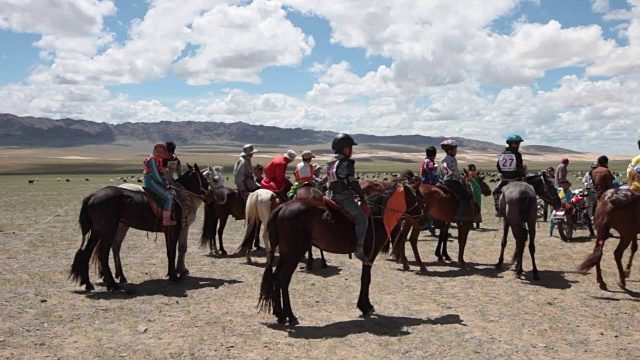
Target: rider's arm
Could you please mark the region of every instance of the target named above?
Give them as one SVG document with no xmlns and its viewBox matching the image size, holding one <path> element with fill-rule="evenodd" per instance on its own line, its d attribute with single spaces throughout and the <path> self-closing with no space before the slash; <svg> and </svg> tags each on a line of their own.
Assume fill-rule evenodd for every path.
<svg viewBox="0 0 640 360">
<path fill-rule="evenodd" d="M 350 185 L 350 187 L 353 191 L 357 193 L 361 201 L 364 202 L 365 200 L 365 195 L 359 183 L 355 177 L 355 171 L 354 162 L 350 161 L 346 163 L 347 175 L 347 181 Z"/>
</svg>

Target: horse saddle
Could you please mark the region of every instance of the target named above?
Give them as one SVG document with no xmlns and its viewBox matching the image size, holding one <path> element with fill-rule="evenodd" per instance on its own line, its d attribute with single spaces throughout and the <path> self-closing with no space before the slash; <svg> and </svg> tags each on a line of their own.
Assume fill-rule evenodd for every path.
<svg viewBox="0 0 640 360">
<path fill-rule="evenodd" d="M 460 199 L 459 195 L 450 188 L 443 184 L 439 183 L 435 185 L 437 186 L 436 187 L 440 189 L 445 195 L 448 194 L 452 196 L 457 200 L 461 200 Z"/>
<path fill-rule="evenodd" d="M 162 219 L 162 209 L 164 204 L 164 200 L 159 195 L 147 188 L 143 187 L 145 197 L 151 209 L 154 214 L 158 219 Z M 173 204 L 172 207 L 172 218 L 174 214 L 173 211 Z"/>
<path fill-rule="evenodd" d="M 348 221 L 354 223 L 354 218 L 348 211 L 338 204 L 329 198 L 323 195 L 323 202 L 326 207 L 330 210 L 334 212 L 341 213 Z M 360 206 L 364 213 L 368 217 L 370 213 L 370 209 L 366 203 L 361 203 Z"/>
</svg>

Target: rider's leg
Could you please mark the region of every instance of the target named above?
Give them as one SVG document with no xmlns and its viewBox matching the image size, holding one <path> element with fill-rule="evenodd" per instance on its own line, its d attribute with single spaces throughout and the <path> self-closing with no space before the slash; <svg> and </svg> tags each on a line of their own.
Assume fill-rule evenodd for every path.
<svg viewBox="0 0 640 360">
<path fill-rule="evenodd" d="M 497 217 L 501 217 L 499 205 L 499 200 L 502 193 L 502 187 L 504 187 L 505 183 L 505 182 L 501 180 L 496 187 L 493 192 L 493 196 L 495 209 L 495 215 Z"/>
<path fill-rule="evenodd" d="M 459 221 L 465 221 L 472 220 L 466 215 L 466 211 L 471 202 L 472 198 L 471 194 L 469 192 L 460 182 L 456 181 L 449 180 L 444 182 L 446 186 L 447 186 L 459 196 L 460 200 L 454 218 Z"/>
<path fill-rule="evenodd" d="M 349 192 L 335 198 L 336 201 L 348 212 L 354 217 L 357 243 L 354 255 L 366 265 L 370 265 L 371 263 L 366 255 L 365 255 L 363 247 L 367 229 L 368 220 L 362 209 L 357 203 L 349 190 Z"/>
<path fill-rule="evenodd" d="M 157 194 L 164 200 L 163 211 L 163 226 L 171 226 L 177 224 L 171 220 L 171 208 L 173 200 L 172 196 L 166 188 L 162 185 L 156 182 L 151 182 L 144 184 Z"/>
</svg>

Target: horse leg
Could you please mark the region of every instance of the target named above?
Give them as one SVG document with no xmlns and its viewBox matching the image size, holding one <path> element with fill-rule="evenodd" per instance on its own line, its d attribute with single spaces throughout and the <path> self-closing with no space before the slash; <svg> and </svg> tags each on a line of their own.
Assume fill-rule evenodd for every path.
<svg viewBox="0 0 640 360">
<path fill-rule="evenodd" d="M 438 262 L 444 262 L 444 260 L 441 255 L 441 251 L 442 241 L 441 237 L 442 233 L 442 230 L 439 231 L 441 231 L 439 236 L 438 239 L 437 246 L 435 251 L 435 255 L 438 260 Z"/>
<path fill-rule="evenodd" d="M 213 235 L 209 241 L 210 247 L 210 251 L 209 255 L 218 255 L 219 251 L 218 247 L 216 243 L 215 235 L 217 231 L 218 225 L 218 217 L 216 216 L 213 221 L 213 230 L 214 228 Z"/>
<path fill-rule="evenodd" d="M 313 270 L 313 261 L 314 261 L 312 253 L 312 246 L 310 246 L 308 251 L 308 255 L 306 263 L 306 271 L 310 272 L 309 271 Z"/>
<path fill-rule="evenodd" d="M 596 279 L 598 283 L 601 290 L 607 290 L 607 285 L 604 281 L 602 276 L 601 263 L 600 265 L 601 259 L 603 257 L 600 256 L 597 261 L 595 267 L 596 265 Z M 599 245 L 600 246 L 597 241 L 595 247 L 596 249 Z M 603 243 L 602 246 L 604 245 Z"/>
<path fill-rule="evenodd" d="M 112 250 L 114 258 L 115 274 L 115 278 L 119 279 L 120 284 L 127 284 L 127 280 L 123 273 L 120 256 L 120 252 L 122 243 L 128 231 L 129 227 L 121 223 L 120 223 L 113 242 Z"/>
<path fill-rule="evenodd" d="M 614 256 L 618 270 L 619 274 L 619 280 L 618 284 L 620 288 L 625 289 L 626 285 L 625 275 L 622 264 L 622 257 L 624 252 L 631 242 L 632 238 L 625 233 L 620 233 L 620 241 L 617 247 L 614 252 Z"/>
<path fill-rule="evenodd" d="M 635 236 L 631 243 L 631 252 L 629 260 L 624 273 L 625 278 L 629 278 L 630 276 L 630 272 L 634 255 L 638 249 L 638 244 L 637 239 Z"/>
<path fill-rule="evenodd" d="M 179 281 L 175 265 L 177 240 L 175 235 L 171 228 L 165 230 L 165 236 L 166 248 L 168 260 L 168 271 L 167 275 L 171 281 Z"/>
<path fill-rule="evenodd" d="M 466 263 L 464 259 L 464 253 L 466 245 L 469 232 L 473 226 L 473 222 L 462 222 L 458 224 L 458 240 L 459 248 L 458 261 L 460 269 L 466 269 Z"/>
<path fill-rule="evenodd" d="M 220 224 L 218 229 L 219 249 L 221 255 L 227 255 L 227 251 L 224 249 L 223 242 L 223 237 L 224 229 L 225 229 L 228 218 L 228 217 L 229 216 L 225 217 L 224 216 L 220 218 Z"/>
<path fill-rule="evenodd" d="M 88 240 L 84 248 L 85 249 L 79 249 L 75 255 L 74 262 L 72 266 L 72 270 L 77 269 L 76 275 L 78 273 L 80 280 L 80 285 L 85 285 L 85 291 L 91 291 L 95 289 L 94 285 L 90 282 L 89 271 L 90 266 L 90 262 L 93 252 L 101 237 L 98 232 L 92 229 Z"/>
<path fill-rule="evenodd" d="M 367 317 L 375 312 L 374 306 L 370 303 L 369 294 L 369 289 L 371 281 L 371 270 L 372 266 L 363 264 L 362 266 L 361 281 L 361 286 L 357 307 L 362 311 L 363 317 Z"/>
<path fill-rule="evenodd" d="M 449 237 L 450 223 L 446 223 L 444 226 L 444 229 L 441 229 L 440 236 L 444 237 L 443 238 L 443 246 L 442 257 L 443 255 L 445 261 L 449 261 L 450 262 L 452 260 L 447 251 L 447 245 Z"/>
<path fill-rule="evenodd" d="M 535 281 L 539 281 L 540 279 L 538 272 L 538 271 L 535 260 L 535 237 L 536 233 L 535 226 L 535 221 L 533 224 L 529 223 L 528 235 L 529 239 L 529 250 L 532 263 L 533 280 Z"/>
<path fill-rule="evenodd" d="M 502 267 L 504 260 L 504 253 L 507 243 L 508 234 L 509 226 L 505 219 L 503 223 L 503 235 L 501 245 L 501 249 L 500 256 L 498 262 L 495 267 L 500 270 Z"/>
<path fill-rule="evenodd" d="M 119 289 L 119 287 L 116 283 L 109 266 L 109 256 L 111 249 L 114 237 L 117 230 L 118 223 L 117 222 L 111 231 L 111 229 L 103 234 L 100 241 L 99 258 L 100 264 L 102 268 L 102 273 L 104 281 L 108 291 L 113 292 Z"/>
<path fill-rule="evenodd" d="M 259 250 L 261 249 L 260 242 L 260 238 L 261 222 L 259 221 L 257 225 L 255 236 L 254 245 L 255 250 Z"/>
<path fill-rule="evenodd" d="M 325 269 L 328 268 L 328 265 L 324 256 L 324 253 L 322 249 L 320 249 L 321 259 L 321 268 Z"/>
<path fill-rule="evenodd" d="M 284 319 L 288 319 L 288 323 L 291 327 L 299 324 L 299 322 L 292 312 L 290 301 L 289 292 L 289 285 L 293 274 L 297 266 L 297 261 L 292 261 L 290 262 L 286 262 L 282 267 L 280 272 L 278 281 L 282 294 L 282 317 L 277 320 L 281 323 Z M 299 259 L 299 256 L 295 257 Z"/>
<path fill-rule="evenodd" d="M 186 267 L 185 261 L 188 244 L 188 233 L 189 227 L 186 227 L 179 232 L 178 241 L 178 257 L 177 268 L 176 270 L 179 276 L 182 277 L 189 275 L 189 271 Z"/>
<path fill-rule="evenodd" d="M 269 241 L 269 235 L 267 229 L 267 227 L 266 224 L 263 230 L 263 235 L 264 246 L 266 254 L 266 256 L 267 262 L 270 258 L 270 251 L 271 247 Z"/>
<path fill-rule="evenodd" d="M 427 271 L 426 267 L 423 263 L 420 257 L 417 245 L 417 241 L 419 236 L 420 230 L 418 223 L 414 223 L 411 229 L 411 233 L 409 239 L 413 252 L 416 261 L 420 268 L 419 273 L 426 273 Z"/>
<path fill-rule="evenodd" d="M 519 280 L 523 272 L 523 267 L 522 262 L 525 244 L 526 238 L 527 237 L 523 238 L 522 232 L 523 232 L 522 226 L 512 226 L 512 231 L 516 240 L 516 249 L 514 255 L 516 263 L 516 276 Z"/>
</svg>

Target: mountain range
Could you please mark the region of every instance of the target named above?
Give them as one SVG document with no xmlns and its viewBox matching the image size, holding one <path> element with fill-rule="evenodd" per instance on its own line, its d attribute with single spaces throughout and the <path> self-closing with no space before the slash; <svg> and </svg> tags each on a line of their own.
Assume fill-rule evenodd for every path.
<svg viewBox="0 0 640 360">
<path fill-rule="evenodd" d="M 4 113 L 0 115 L 0 141 L 4 146 L 20 148 L 49 147 L 71 147 L 88 145 L 128 144 L 136 142 L 152 142 L 172 140 L 181 145 L 232 144 L 250 143 L 261 146 L 304 145 L 329 144 L 337 133 L 333 132 L 298 128 L 281 128 L 272 126 L 254 125 L 242 122 L 231 123 L 182 121 L 178 122 L 136 123 L 109 124 L 84 120 L 64 119 L 54 119 L 28 116 L 24 117 Z M 381 150 L 388 146 L 389 151 L 398 151 L 396 144 L 415 147 L 422 147 L 440 142 L 446 138 L 439 136 L 405 135 L 379 136 L 374 135 L 357 134 L 353 135 L 361 144 L 374 145 Z M 454 137 L 461 147 L 473 151 L 499 152 L 505 146 L 488 142 L 458 137 Z M 541 145 L 527 145 L 524 153 L 548 153 L 579 154 L 579 152 L 561 148 Z"/>
</svg>

